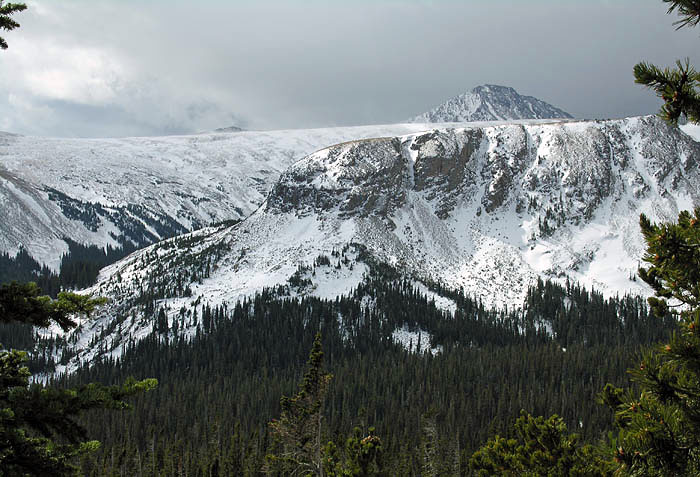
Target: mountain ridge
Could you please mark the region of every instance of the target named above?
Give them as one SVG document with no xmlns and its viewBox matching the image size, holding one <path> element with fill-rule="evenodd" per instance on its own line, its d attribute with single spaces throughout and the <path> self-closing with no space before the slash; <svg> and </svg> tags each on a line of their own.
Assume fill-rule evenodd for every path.
<svg viewBox="0 0 700 477">
<path fill-rule="evenodd" d="M 101 271 L 97 285 L 85 291 L 110 298 L 111 304 L 73 338 L 89 358 L 99 352 L 88 344 L 117 326 L 133 340 L 152 331 L 154 324 L 143 304 L 152 303 L 172 321 L 184 311 L 202 305 L 232 304 L 267 287 L 292 296 L 313 295 L 328 298 L 349 293 L 372 268 L 386 265 L 424 288 L 431 283 L 462 291 L 490 307 L 521 307 L 528 286 L 539 278 L 577 282 L 610 295 L 629 293 L 648 294 L 649 290 L 634 278 L 644 246 L 637 222 L 641 211 L 655 220 L 673 220 L 679 210 L 700 205 L 700 144 L 653 116 L 605 121 L 582 121 L 441 128 L 402 136 L 348 142 L 320 150 L 297 162 L 281 175 L 262 206 L 242 222 L 232 226 L 210 228 L 155 244 Z M 442 298 L 441 302 L 448 312 L 452 306 Z M 109 334 L 111 342 L 124 342 Z"/>
</svg>

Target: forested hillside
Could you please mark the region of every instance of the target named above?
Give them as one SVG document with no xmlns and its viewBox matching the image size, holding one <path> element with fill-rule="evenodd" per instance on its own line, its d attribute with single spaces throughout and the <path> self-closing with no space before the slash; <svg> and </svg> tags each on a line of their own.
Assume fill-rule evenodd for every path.
<svg viewBox="0 0 700 477">
<path fill-rule="evenodd" d="M 493 433 L 505 433 L 522 408 L 536 415 L 558 414 L 588 442 L 596 442 L 611 427 L 612 415 L 594 399 L 606 383 L 627 384 L 626 369 L 634 363 L 638 347 L 662 340 L 673 327 L 672 321 L 653 318 L 641 297 L 606 300 L 600 295 L 572 285 L 565 287 L 544 281 L 531 288 L 524 311 L 492 312 L 457 291 L 448 292 L 459 306 L 452 318 L 405 280 L 390 279 L 386 274 L 375 274 L 349 296 L 330 301 L 316 298 L 279 298 L 280 290 L 269 290 L 229 308 L 183 310 L 180 322 L 162 326 L 143 341 L 128 347 L 120 361 L 103 361 L 72 376 L 67 382 L 121 382 L 128 376 L 158 378 L 160 385 L 154 392 L 136 398 L 134 412 L 119 414 L 95 412 L 86 418 L 90 434 L 104 443 L 101 451 L 82 462 L 84 475 L 260 475 L 270 444 L 267 422 L 279 415 L 279 398 L 294 391 L 316 331 L 322 331 L 326 367 L 334 375 L 324 407 L 323 438 L 342 444 L 356 426 L 365 434 L 372 425 L 383 441 L 386 475 L 420 475 L 426 457 L 421 450 L 428 444 L 438 449 L 432 458 L 443 475 L 468 475 L 466 462 L 476 448 Z M 392 340 L 392 331 L 403 325 L 432 337 L 431 346 L 440 352 L 415 353 Z M 198 332 L 188 341 L 174 329 L 186 321 L 196 321 Z"/>
<path fill-rule="evenodd" d="M 92 245 L 83 245 L 66 238 L 69 249 L 68 253 L 62 255 L 58 274 L 47 266 L 40 264 L 23 249 L 13 256 L 5 252 L 0 253 L 0 283 L 7 283 L 13 281 L 25 282 L 34 281 L 39 285 L 43 292 L 53 297 L 62 289 L 78 289 L 87 287 L 93 284 L 101 268 L 122 258 L 135 250 L 133 246 L 126 245 L 122 247 L 114 248 L 109 246 L 102 248 Z"/>
</svg>

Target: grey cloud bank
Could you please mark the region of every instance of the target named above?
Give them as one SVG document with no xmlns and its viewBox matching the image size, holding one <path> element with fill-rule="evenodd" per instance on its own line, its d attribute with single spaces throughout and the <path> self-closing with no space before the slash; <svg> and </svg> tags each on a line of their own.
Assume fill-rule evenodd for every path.
<svg viewBox="0 0 700 477">
<path fill-rule="evenodd" d="M 278 1 L 130 2 L 73 0 L 59 1 L 29 1 L 29 9 L 17 17 L 23 27 L 5 36 L 11 49 L 0 53 L 0 130 L 33 135 L 58 136 L 113 136 L 173 134 L 208 130 L 234 124 L 249 128 L 269 129 L 397 122 L 412 117 L 481 83 L 510 85 L 523 94 L 535 96 L 582 118 L 603 118 L 654 113 L 660 105 L 652 93 L 633 83 L 632 66 L 642 59 L 669 66 L 678 58 L 688 57 L 698 66 L 700 38 L 695 30 L 676 32 L 661 0 L 480 1 L 356 1 L 352 2 Z"/>
</svg>

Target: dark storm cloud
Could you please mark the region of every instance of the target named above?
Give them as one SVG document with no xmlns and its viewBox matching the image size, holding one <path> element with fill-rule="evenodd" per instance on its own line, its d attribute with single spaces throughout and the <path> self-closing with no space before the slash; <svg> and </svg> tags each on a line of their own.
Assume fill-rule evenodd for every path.
<svg viewBox="0 0 700 477">
<path fill-rule="evenodd" d="M 6 36 L 11 48 L 0 55 L 0 129 L 30 134 L 91 136 L 144 135 L 199 131 L 236 124 L 254 128 L 284 128 L 395 122 L 405 119 L 482 83 L 511 85 L 523 94 L 537 96 L 580 117 L 601 118 L 654 113 L 659 105 L 651 93 L 633 83 L 632 66 L 643 59 L 666 65 L 687 56 L 700 65 L 698 30 L 676 32 L 661 0 L 439 1 L 280 1 L 132 2 L 74 0 L 61 2 L 44 0 L 32 2 L 20 18 L 23 27 Z"/>
</svg>

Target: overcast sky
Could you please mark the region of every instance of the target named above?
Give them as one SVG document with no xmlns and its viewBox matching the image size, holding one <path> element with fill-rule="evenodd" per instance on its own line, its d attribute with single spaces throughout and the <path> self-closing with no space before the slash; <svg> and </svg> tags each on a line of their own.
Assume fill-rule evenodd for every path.
<svg viewBox="0 0 700 477">
<path fill-rule="evenodd" d="M 144 1 L 120 0 L 27 0 L 28 10 L 15 16 L 22 28 L 2 34 L 11 47 L 0 53 L 0 130 L 42 136 L 101 136 L 156 135 L 194 132 L 232 125 L 253 129 L 273 129 L 397 122 L 425 111 L 447 99 L 485 83 L 512 86 L 522 94 L 536 96 L 581 118 L 604 118 L 655 113 L 659 104 L 651 92 L 633 83 L 632 67 L 642 59 L 666 66 L 685 56 L 700 67 L 700 29 L 677 31 L 661 0 L 256 0 Z"/>
</svg>

